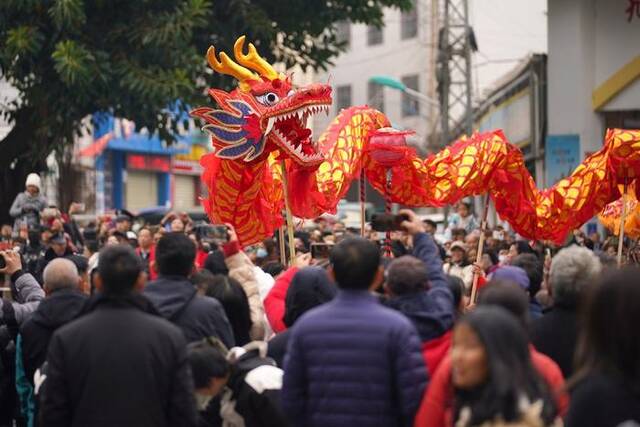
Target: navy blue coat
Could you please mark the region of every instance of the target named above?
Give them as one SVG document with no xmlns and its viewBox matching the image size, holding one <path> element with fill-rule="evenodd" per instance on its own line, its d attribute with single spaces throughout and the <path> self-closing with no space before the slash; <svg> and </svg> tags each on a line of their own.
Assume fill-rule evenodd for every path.
<svg viewBox="0 0 640 427">
<path fill-rule="evenodd" d="M 401 314 L 379 304 L 376 298 L 367 292 L 341 290 L 334 300 L 308 312 L 297 321 L 292 330 L 284 363 L 285 369 L 282 394 L 283 406 L 293 425 L 309 427 L 354 426 L 360 427 L 377 426 L 384 427 L 411 426 L 427 382 L 427 373 L 421 353 L 421 344 L 415 329 L 411 322 Z"/>
<path fill-rule="evenodd" d="M 161 276 L 156 280 L 148 283 L 144 289 L 143 293 L 153 304 L 161 316 L 178 326 L 183 332 L 188 342 L 193 342 L 209 337 L 217 337 L 229 348 L 235 346 L 234 336 L 228 319 L 220 302 L 213 298 L 198 295 L 195 287 L 187 278 L 178 276 Z"/>
<path fill-rule="evenodd" d="M 432 237 L 426 233 L 419 233 L 414 236 L 414 247 L 413 256 L 421 260 L 426 265 L 429 284 L 429 290 L 422 292 L 394 297 L 385 302 L 390 307 L 401 312 L 411 320 L 419 333 L 421 341 L 426 342 L 439 337 L 451 329 L 455 320 L 455 310 L 453 296 L 448 287 L 446 276 L 443 271 L 442 264 L 438 249 Z"/>
</svg>

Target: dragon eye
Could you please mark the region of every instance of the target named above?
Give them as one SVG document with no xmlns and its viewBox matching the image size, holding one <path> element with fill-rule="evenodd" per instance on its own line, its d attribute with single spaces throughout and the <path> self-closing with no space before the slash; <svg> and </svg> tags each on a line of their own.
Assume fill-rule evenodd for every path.
<svg viewBox="0 0 640 427">
<path fill-rule="evenodd" d="M 276 104 L 280 99 L 278 95 L 272 92 L 269 92 L 264 94 L 256 96 L 256 100 L 262 104 L 266 106 L 272 106 Z"/>
</svg>

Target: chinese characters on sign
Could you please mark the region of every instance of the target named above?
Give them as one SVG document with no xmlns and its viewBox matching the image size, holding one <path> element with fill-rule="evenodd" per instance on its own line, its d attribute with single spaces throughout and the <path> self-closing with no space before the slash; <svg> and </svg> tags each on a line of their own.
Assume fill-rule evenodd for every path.
<svg viewBox="0 0 640 427">
<path fill-rule="evenodd" d="M 630 22 L 632 21 L 634 17 L 640 19 L 640 0 L 628 0 L 628 6 L 625 11 L 627 15 L 627 21 Z"/>
</svg>

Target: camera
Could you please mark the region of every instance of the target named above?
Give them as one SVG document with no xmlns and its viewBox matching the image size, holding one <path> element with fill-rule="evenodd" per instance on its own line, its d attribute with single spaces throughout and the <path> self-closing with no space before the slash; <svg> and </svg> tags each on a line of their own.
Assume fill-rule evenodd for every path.
<svg viewBox="0 0 640 427">
<path fill-rule="evenodd" d="M 410 218 L 404 214 L 400 214 L 396 215 L 383 213 L 385 214 L 373 214 L 371 221 L 371 226 L 372 230 L 380 232 L 395 231 L 402 231 L 403 229 L 401 224 L 405 221 L 409 221 Z"/>
</svg>

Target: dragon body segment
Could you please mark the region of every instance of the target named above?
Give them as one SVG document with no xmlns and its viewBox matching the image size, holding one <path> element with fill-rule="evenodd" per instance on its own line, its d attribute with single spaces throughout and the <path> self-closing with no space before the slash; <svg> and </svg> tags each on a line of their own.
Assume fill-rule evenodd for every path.
<svg viewBox="0 0 640 427">
<path fill-rule="evenodd" d="M 518 233 L 528 238 L 561 241 L 567 233 L 600 212 L 604 206 L 621 196 L 617 186 L 626 177 L 634 180 L 640 173 L 640 131 L 609 130 L 603 148 L 588 158 L 569 176 L 548 189 L 538 190 L 524 163 L 520 150 L 508 142 L 501 131 L 474 134 L 423 160 L 412 153 L 392 169 L 391 189 L 386 191 L 387 169 L 376 161 L 369 149 L 369 138 L 378 130 L 389 126 L 389 120 L 380 112 L 366 106 L 342 110 L 316 142 L 305 124 L 316 113 L 328 110 L 331 103 L 331 87 L 319 83 L 296 89 L 288 77 L 278 73 L 258 55 L 254 46 L 250 44 L 248 54 L 244 54 L 244 37 L 240 37 L 234 47 L 235 62 L 222 52 L 217 58 L 213 46 L 206 55 L 212 69 L 233 76 L 240 82 L 238 88 L 230 92 L 212 89 L 210 93 L 220 109 L 205 107 L 195 109 L 191 114 L 205 121 L 203 129 L 211 134 L 214 152 L 200 159 L 204 169 L 203 179 L 209 188 L 209 195 L 202 203 L 213 222 L 233 224 L 243 245 L 251 244 L 271 235 L 283 222 L 281 213 L 284 206 L 282 166 L 286 170 L 288 181 L 287 193 L 293 215 L 304 218 L 312 218 L 326 212 L 334 212 L 338 203 L 363 168 L 369 181 L 379 192 L 386 192 L 392 201 L 409 206 L 440 206 L 456 202 L 466 196 L 489 193 L 501 218 L 509 222 Z"/>
</svg>

